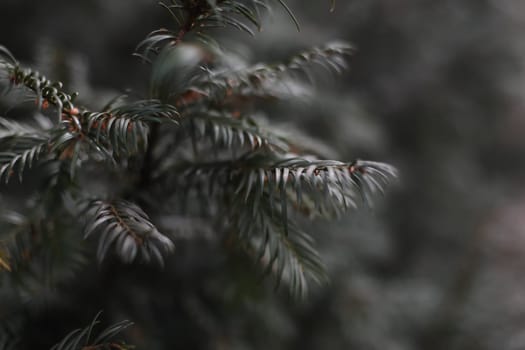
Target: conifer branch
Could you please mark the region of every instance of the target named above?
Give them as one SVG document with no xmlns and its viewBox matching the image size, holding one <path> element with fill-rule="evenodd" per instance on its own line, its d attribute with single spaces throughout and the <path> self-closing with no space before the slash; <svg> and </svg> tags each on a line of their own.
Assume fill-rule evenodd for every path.
<svg viewBox="0 0 525 350">
<path fill-rule="evenodd" d="M 237 243 L 279 283 L 287 284 L 293 294 L 303 298 L 307 293 L 309 280 L 320 283 L 325 280 L 322 264 L 311 237 L 294 223 L 297 216 L 332 218 L 364 204 L 370 205 L 374 195 L 381 193 L 398 175 L 393 167 L 383 163 L 359 160 L 351 162 L 318 159 L 315 155 L 322 153 L 315 142 L 305 146 L 293 131 L 282 132 L 275 126 L 263 123 L 254 110 L 258 102 L 289 98 L 311 81 L 319 68 L 337 75 L 347 68 L 347 59 L 354 49 L 348 44 L 337 42 L 302 52 L 283 63 L 237 64 L 207 36 L 207 28 L 230 27 L 252 34 L 261 27 L 261 11 L 270 9 L 272 3 L 281 6 L 299 29 L 298 21 L 283 0 L 173 0 L 160 4 L 176 22 L 175 27 L 151 32 L 137 47 L 138 55 L 152 63 L 148 99 L 131 102 L 118 98 L 99 112 L 76 104 L 77 93 L 69 94 L 59 82 L 51 81 L 38 72 L 22 67 L 7 49 L 0 45 L 0 78 L 9 89 L 18 88 L 31 93 L 42 113 L 47 116 L 50 110 L 57 115 L 57 121 L 45 130 L 0 118 L 0 180 L 7 180 L 15 174 L 21 179 L 25 170 L 44 160 L 50 160 L 57 168 L 55 186 L 46 190 L 59 193 L 54 199 L 69 191 L 79 198 L 96 198 L 75 174 L 87 160 L 108 161 L 122 166 L 113 168 L 120 176 L 131 179 L 125 190 L 107 195 L 111 200 L 90 200 L 82 216 L 86 216 L 85 238 L 98 234 L 97 259 L 102 262 L 113 247 L 123 262 L 130 263 L 139 260 L 164 264 L 166 256 L 175 249 L 172 240 L 157 229 L 147 214 L 135 204 L 118 198 L 146 198 L 145 192 L 151 190 L 148 212 L 163 206 L 175 193 L 185 197 L 190 193 L 197 193 L 191 205 L 210 212 L 210 221 L 217 222 L 216 231 L 233 233 Z M 67 336 L 54 350 L 75 349 L 81 340 L 85 339 L 84 349 L 96 349 L 114 346 L 101 338 L 88 345 L 90 330 L 77 330 Z M 14 270 L 13 253 L 0 249 L 0 269 Z M 61 201 L 50 219 L 54 225 L 61 221 L 56 216 L 67 205 Z M 202 44 L 191 44 L 192 36 L 196 36 Z M 59 181 L 65 172 L 69 175 L 69 181 Z M 102 334 L 111 334 L 118 326 Z M 191 157 L 190 140 L 194 151 Z M 42 201 L 51 199 L 42 195 Z"/>
<path fill-rule="evenodd" d="M 121 341 L 116 341 L 114 340 L 117 335 L 133 325 L 133 323 L 127 320 L 122 321 L 109 326 L 95 334 L 94 331 L 96 327 L 100 322 L 100 318 L 101 312 L 99 312 L 90 324 L 84 328 L 75 329 L 68 334 L 58 343 L 53 346 L 50 350 L 129 350 L 134 349 L 134 347 Z"/>
<path fill-rule="evenodd" d="M 186 112 L 185 117 L 190 123 L 190 127 L 196 130 L 190 134 L 197 141 L 203 138 L 208 138 L 212 141 L 214 148 L 223 147 L 238 151 L 248 148 L 252 150 L 267 146 L 273 149 L 283 151 L 288 151 L 288 141 L 274 134 L 270 131 L 261 126 L 252 118 L 241 117 L 241 113 L 233 114 L 216 110 L 210 110 L 206 113 L 197 110 L 196 112 Z"/>
<path fill-rule="evenodd" d="M 45 132 L 37 130 L 29 126 L 2 118 L 0 118 L 0 181 L 7 183 L 11 177 L 16 174 L 21 182 L 23 173 L 26 168 L 30 168 L 44 155 L 48 152 L 49 142 L 49 137 Z"/>
<path fill-rule="evenodd" d="M 260 63 L 250 67 L 241 69 L 233 69 L 219 66 L 213 69 L 203 67 L 201 72 L 196 72 L 183 89 L 179 85 L 176 91 L 165 92 L 164 95 L 169 96 L 175 95 L 175 105 L 182 109 L 190 108 L 198 104 L 220 103 L 221 106 L 238 105 L 239 100 L 252 97 L 281 99 L 293 94 L 294 87 L 306 79 L 308 81 L 314 81 L 313 75 L 315 66 L 324 68 L 329 74 L 341 74 L 347 67 L 347 59 L 353 52 L 352 45 L 340 42 L 335 42 L 300 53 L 284 63 L 270 64 Z M 174 60 L 182 60 L 196 50 L 190 47 L 171 50 L 168 58 L 161 54 L 154 64 L 154 69 L 164 73 L 164 78 L 171 76 L 175 77 L 178 72 L 180 76 L 180 68 L 172 71 L 168 67 Z M 207 54 L 200 48 L 201 54 L 193 54 L 194 64 L 197 64 L 199 59 L 204 60 Z M 163 86 L 165 90 L 171 88 Z"/>
<path fill-rule="evenodd" d="M 314 241 L 312 237 L 298 228 L 295 224 L 286 224 L 290 227 L 285 227 L 281 221 L 273 214 L 266 196 L 259 208 L 254 208 L 239 201 L 235 203 L 232 209 L 232 221 L 237 232 L 237 237 L 240 243 L 256 263 L 260 265 L 265 275 L 270 274 L 275 278 L 275 288 L 285 285 L 293 296 L 303 299 L 307 296 L 310 282 L 314 282 L 320 285 L 327 281 L 326 273 L 318 252 L 314 247 Z"/>
<path fill-rule="evenodd" d="M 159 181 L 175 182 L 186 193 L 192 188 L 198 188 L 216 201 L 229 218 L 240 244 L 275 276 L 277 282 L 285 281 L 293 295 L 302 296 L 307 292 L 308 279 L 318 282 L 324 281 L 322 265 L 313 246 L 313 242 L 309 235 L 298 229 L 292 218 L 297 215 L 331 217 L 340 215 L 345 211 L 356 208 L 363 204 L 372 205 L 372 197 L 380 192 L 397 177 L 397 172 L 392 166 L 382 163 L 358 160 L 348 163 L 330 160 L 320 160 L 275 152 L 265 147 L 255 151 L 249 151 L 242 157 L 232 160 L 193 164 L 178 164 L 179 170 L 173 168 L 166 171 L 166 174 L 178 174 L 178 178 L 171 176 Z M 179 193 L 181 197 L 187 198 L 187 194 Z"/>
<path fill-rule="evenodd" d="M 40 156 L 46 152 L 48 143 L 46 139 L 42 140 L 36 139 L 25 139 L 19 138 L 17 139 L 19 147 L 22 145 L 26 147 L 17 150 L 0 152 L 0 180 L 4 179 L 5 183 L 7 184 L 11 175 L 18 174 L 19 181 L 22 182 L 22 174 L 25 168 L 30 168 L 38 160 Z"/>
<path fill-rule="evenodd" d="M 193 31 L 202 38 L 206 37 L 204 33 L 207 29 L 231 27 L 254 36 L 253 26 L 258 30 L 262 29 L 261 16 L 261 10 L 269 10 L 273 1 L 265 0 L 199 0 L 195 1 L 179 0 L 172 0 L 168 2 L 160 2 L 161 6 L 168 11 L 176 23 L 175 29 L 168 29 L 164 28 L 151 32 L 137 47 L 135 54 L 147 62 L 152 62 L 152 58 L 161 52 L 165 46 L 175 46 L 179 44 L 187 33 Z M 301 30 L 297 19 L 284 0 L 275 0 L 285 11 L 290 17 L 296 26 L 297 30 Z"/>
<path fill-rule="evenodd" d="M 44 140 L 32 148 L 28 148 L 17 153 L 3 153 L 3 167 L 0 171 L 0 179 L 3 175 L 7 180 L 17 163 L 22 169 L 26 159 L 31 161 L 29 165 L 42 153 L 55 153 L 60 160 L 71 159 L 71 173 L 73 174 L 83 148 L 94 150 L 104 159 L 115 161 L 115 157 L 137 153 L 140 147 L 147 148 L 147 141 L 150 123 L 175 122 L 179 116 L 177 109 L 173 106 L 161 103 L 156 100 L 144 100 L 114 107 L 101 112 L 92 112 L 85 108 L 80 108 L 74 105 L 74 100 L 78 94 L 69 94 L 63 91 L 61 82 L 52 82 L 37 72 L 21 68 L 6 48 L 0 46 L 0 69 L 7 73 L 10 85 L 23 87 L 37 95 L 37 107 L 44 109 L 54 106 L 59 116 L 59 120 L 54 129 L 50 131 L 51 135 L 46 149 Z M 10 125 L 4 119 L 0 127 L 12 128 L 14 124 Z"/>
<path fill-rule="evenodd" d="M 330 160 L 309 159 L 293 155 L 281 155 L 262 149 L 258 152 L 249 152 L 245 156 L 232 161 L 223 161 L 183 166 L 188 169 L 182 176 L 188 180 L 182 182 L 189 185 L 209 182 L 217 187 L 217 192 L 226 192 L 234 190 L 236 200 L 246 203 L 258 203 L 264 195 L 268 195 L 273 211 L 282 211 L 290 200 L 294 207 L 309 215 L 320 215 L 325 216 L 338 215 L 347 209 L 357 208 L 360 202 L 370 205 L 372 196 L 379 193 L 397 177 L 397 171 L 392 166 L 382 163 L 358 160 L 348 163 Z M 287 213 L 283 212 L 283 224 Z"/>
<path fill-rule="evenodd" d="M 164 264 L 164 256 L 174 250 L 174 246 L 171 240 L 158 231 L 149 218 L 147 214 L 135 204 L 125 201 L 111 201 L 93 200 L 88 205 L 86 213 L 89 218 L 85 228 L 85 238 L 97 233 L 100 235 L 97 256 L 100 263 L 106 256 L 109 249 L 114 245 L 120 258 L 126 263 L 130 263 L 139 258 L 146 262 L 154 261 L 162 265 Z"/>
</svg>

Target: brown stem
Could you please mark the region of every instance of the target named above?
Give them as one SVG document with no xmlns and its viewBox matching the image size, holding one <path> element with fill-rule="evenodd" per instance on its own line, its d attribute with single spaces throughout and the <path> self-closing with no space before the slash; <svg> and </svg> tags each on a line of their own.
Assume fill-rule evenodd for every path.
<svg viewBox="0 0 525 350">
<path fill-rule="evenodd" d="M 110 209 L 113 214 L 121 226 L 123 226 L 130 235 L 135 241 L 137 244 L 142 245 L 144 242 L 143 238 L 142 238 L 131 229 L 122 219 L 117 211 L 113 205 L 110 205 Z"/>
</svg>

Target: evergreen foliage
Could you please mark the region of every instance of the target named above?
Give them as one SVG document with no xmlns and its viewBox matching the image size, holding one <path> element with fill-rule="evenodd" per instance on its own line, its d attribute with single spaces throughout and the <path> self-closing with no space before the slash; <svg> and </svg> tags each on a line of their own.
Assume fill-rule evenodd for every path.
<svg viewBox="0 0 525 350">
<path fill-rule="evenodd" d="M 178 227 L 160 227 L 155 218 L 169 214 L 184 215 L 213 223 L 216 235 L 242 251 L 279 285 L 286 285 L 291 294 L 305 298 L 311 282 L 323 283 L 327 279 L 312 237 L 301 228 L 297 218 L 334 218 L 362 205 L 370 205 L 374 195 L 382 192 L 396 176 L 396 170 L 388 164 L 359 160 L 344 162 L 323 159 L 323 148 L 314 140 L 297 132 L 286 133 L 277 126 L 264 120 L 258 111 L 268 102 L 293 98 L 322 71 L 334 74 L 344 72 L 353 47 L 337 41 L 302 52 L 283 63 L 249 65 L 220 46 L 208 33 L 211 28 L 229 27 L 252 34 L 261 27 L 261 14 L 276 4 L 284 8 L 298 27 L 298 21 L 283 1 L 239 0 L 174 0 L 160 4 L 173 16 L 173 28 L 153 31 L 138 45 L 136 54 L 152 65 L 148 97 L 136 100 L 119 95 L 100 111 L 93 111 L 77 102 L 81 97 L 64 86 L 20 64 L 7 48 L 0 46 L 0 70 L 5 91 L 22 100 L 29 95 L 39 113 L 49 118 L 49 124 L 29 119 L 19 121 L 5 116 L 0 119 L 0 179 L 11 186 L 15 177 L 20 183 L 28 176 L 37 177 L 40 184 L 23 208 L 3 208 L 0 248 L 0 283 L 6 298 L 31 298 L 32 293 L 38 293 L 38 286 L 57 283 L 95 255 L 82 240 L 82 226 L 86 240 L 98 240 L 97 259 L 102 265 L 108 255 L 117 255 L 124 263 L 149 262 L 164 265 L 175 247 L 169 233 Z M 108 338 L 131 324 L 124 322 L 109 328 L 96 337 L 90 335 L 98 316 L 89 327 L 71 332 L 54 349 L 86 349 L 111 348 L 126 349 L 127 345 L 107 345 Z"/>
<path fill-rule="evenodd" d="M 112 325 L 95 334 L 95 328 L 100 323 L 99 318 L 101 314 L 100 311 L 90 324 L 84 328 L 74 330 L 67 335 L 58 343 L 53 346 L 50 350 L 65 350 L 86 349 L 96 350 L 99 349 L 111 349 L 124 350 L 133 349 L 133 346 L 128 345 L 124 342 L 115 341 L 114 338 L 125 329 L 132 326 L 132 322 L 125 320 Z"/>
</svg>

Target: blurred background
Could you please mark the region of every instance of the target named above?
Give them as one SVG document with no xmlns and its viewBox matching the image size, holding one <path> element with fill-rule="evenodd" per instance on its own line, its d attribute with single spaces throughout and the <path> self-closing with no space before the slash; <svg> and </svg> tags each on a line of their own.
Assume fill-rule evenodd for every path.
<svg viewBox="0 0 525 350">
<path fill-rule="evenodd" d="M 330 285 L 316 289 L 307 302 L 297 302 L 280 293 L 261 291 L 256 282 L 244 282 L 236 261 L 224 262 L 210 233 L 178 235 L 176 252 L 163 272 L 147 266 L 87 266 L 29 302 L 23 310 L 22 348 L 48 348 L 74 328 L 86 325 L 98 310 L 104 310 L 104 318 L 109 322 L 127 318 L 137 323 L 125 336 L 140 349 L 362 349 L 366 350 L 457 349 L 525 349 L 525 193 L 524 189 L 525 161 L 525 2 L 517 0 L 339 0 L 331 14 L 328 1 L 287 1 L 302 25 L 300 33 L 278 8 L 266 19 L 263 31 L 254 38 L 229 31 L 219 33 L 219 42 L 251 61 L 278 61 L 308 47 L 337 39 L 351 42 L 356 49 L 347 72 L 337 80 L 319 78 L 316 92 L 309 99 L 283 106 L 269 120 L 288 121 L 331 146 L 339 160 L 368 159 L 395 164 L 400 170 L 401 180 L 375 208 L 358 211 L 335 223 L 315 222 L 308 231 L 314 233 L 331 276 Z M 0 5 L 0 43 L 10 49 L 18 59 L 65 83 L 70 91 L 79 91 L 85 104 L 95 109 L 128 88 L 140 95 L 147 91 L 148 67 L 132 54 L 136 45 L 153 29 L 170 25 L 169 17 L 154 1 L 100 0 L 64 1 L 1 0 Z"/>
</svg>

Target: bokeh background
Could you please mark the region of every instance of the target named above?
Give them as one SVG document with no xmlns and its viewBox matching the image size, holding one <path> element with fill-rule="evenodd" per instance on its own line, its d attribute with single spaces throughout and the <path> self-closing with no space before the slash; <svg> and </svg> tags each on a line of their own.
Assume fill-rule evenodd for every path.
<svg viewBox="0 0 525 350">
<path fill-rule="evenodd" d="M 165 271 L 143 266 L 87 266 L 30 301 L 31 307 L 24 309 L 21 348 L 48 348 L 74 328 L 86 325 L 101 308 L 108 322 L 129 318 L 137 324 L 124 336 L 141 349 L 360 349 L 366 350 L 457 349 L 525 349 L 525 135 L 525 1 L 514 0 L 338 0 L 335 11 L 330 14 L 328 1 L 288 0 L 303 29 L 298 33 L 288 18 L 277 10 L 265 21 L 264 30 L 253 37 L 229 31 L 219 33 L 220 42 L 253 62 L 281 60 L 300 50 L 336 39 L 350 41 L 357 48 L 350 62 L 351 70 L 337 79 L 319 77 L 316 93 L 307 99 L 280 106 L 270 120 L 286 121 L 329 144 L 340 159 L 371 159 L 395 164 L 401 172 L 400 182 L 372 209 L 359 210 L 335 223 L 317 222 L 308 231 L 314 232 L 331 277 L 330 285 L 317 289 L 306 302 L 295 302 L 282 293 L 265 292 L 240 272 L 237 260 L 224 262 L 209 228 L 203 227 L 199 234 L 179 234 L 176 254 Z M 100 0 L 1 0 L 0 5 L 0 41 L 19 58 L 80 92 L 84 103 L 96 109 L 113 96 L 128 89 L 140 94 L 147 90 L 148 67 L 130 54 L 149 31 L 171 23 L 165 13 L 154 1 Z M 232 279 L 240 283 L 232 289 Z"/>
</svg>

